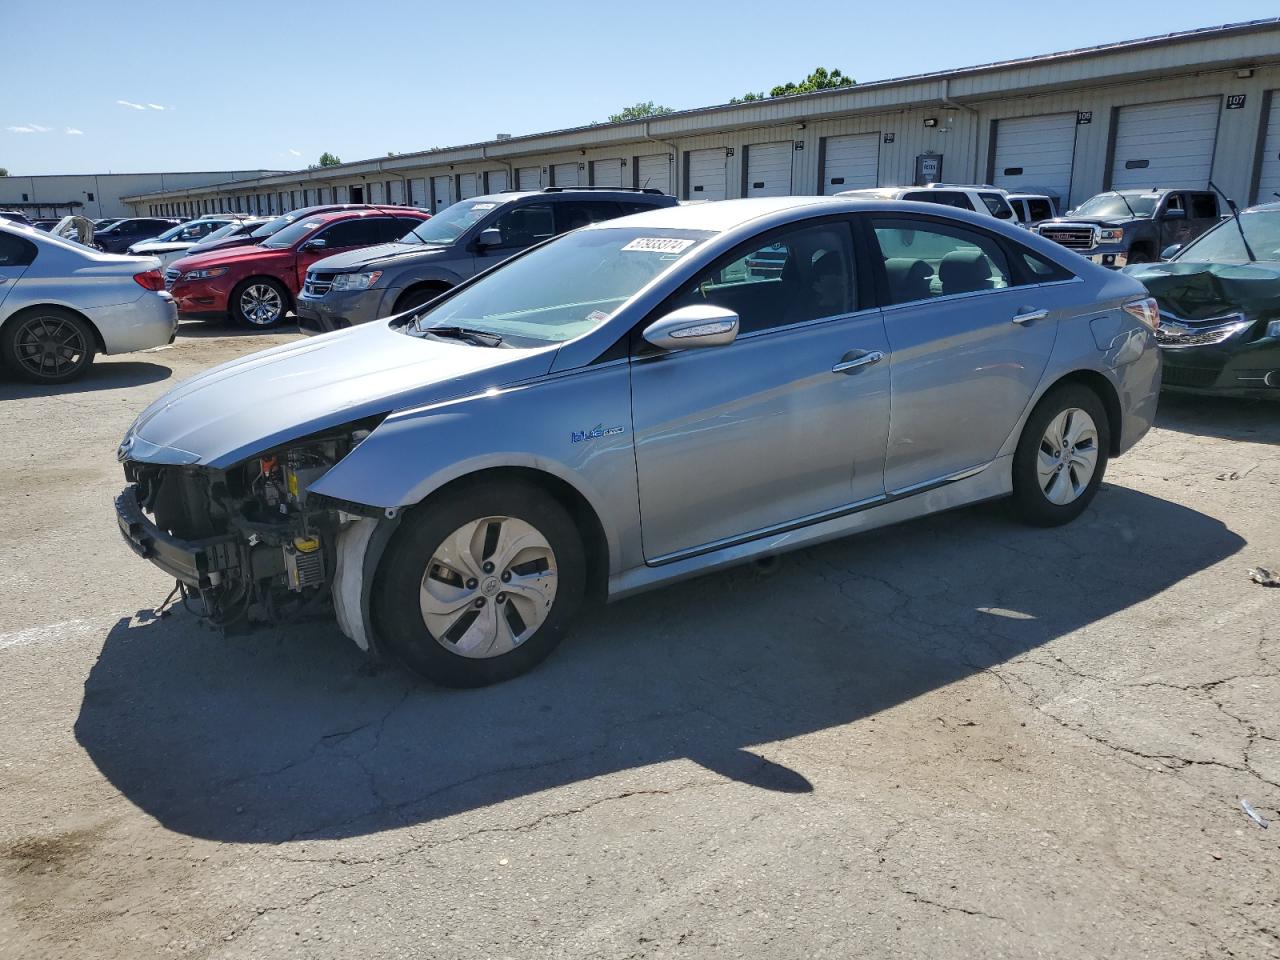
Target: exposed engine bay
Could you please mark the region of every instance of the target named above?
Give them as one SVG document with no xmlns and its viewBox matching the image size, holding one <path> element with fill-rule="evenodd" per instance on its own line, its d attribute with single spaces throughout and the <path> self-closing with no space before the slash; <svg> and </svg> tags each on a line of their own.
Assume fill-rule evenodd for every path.
<svg viewBox="0 0 1280 960">
<path fill-rule="evenodd" d="M 177 578 L 176 592 L 193 612 L 218 627 L 283 622 L 310 615 L 331 613 L 331 586 L 335 571 L 337 537 L 343 526 L 377 510 L 309 494 L 307 489 L 365 438 L 381 418 L 374 419 L 301 440 L 251 458 L 226 470 L 191 465 L 165 464 L 126 459 L 123 466 L 130 485 L 116 502 L 121 531 L 134 550 Z"/>
</svg>

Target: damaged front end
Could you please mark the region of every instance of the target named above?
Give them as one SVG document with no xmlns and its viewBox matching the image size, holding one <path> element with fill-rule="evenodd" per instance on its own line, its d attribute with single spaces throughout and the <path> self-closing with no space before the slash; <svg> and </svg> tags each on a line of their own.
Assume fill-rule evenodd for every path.
<svg viewBox="0 0 1280 960">
<path fill-rule="evenodd" d="M 115 500 L 119 529 L 132 550 L 177 579 L 179 594 L 207 621 L 219 627 L 282 622 L 332 611 L 332 586 L 337 569 L 339 534 L 365 516 L 382 515 L 380 510 L 309 494 L 307 489 L 367 437 L 383 417 L 377 416 L 322 432 L 264 452 L 223 470 L 199 465 L 181 451 L 149 445 L 130 436 L 119 453 L 129 484 Z"/>
</svg>

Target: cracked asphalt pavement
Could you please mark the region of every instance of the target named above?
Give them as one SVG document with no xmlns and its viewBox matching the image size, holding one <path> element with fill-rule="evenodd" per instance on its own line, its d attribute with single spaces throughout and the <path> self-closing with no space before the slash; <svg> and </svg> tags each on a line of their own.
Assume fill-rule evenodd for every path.
<svg viewBox="0 0 1280 960">
<path fill-rule="evenodd" d="M 336 628 L 319 623 L 224 638 L 183 613 L 154 617 L 171 584 L 128 551 L 116 533 L 111 500 L 123 482 L 113 451 L 134 414 L 174 382 L 222 360 L 291 338 L 186 324 L 172 350 L 102 361 L 83 383 L 48 391 L 0 382 L 0 494 L 0 956 L 19 958 L 501 957 L 1280 958 L 1280 822 L 1265 830 L 1242 811 L 1242 797 L 1266 820 L 1280 820 L 1280 592 L 1249 581 L 1251 566 L 1280 567 L 1280 405 L 1166 398 L 1155 432 L 1111 467 L 1096 503 L 1076 524 L 1050 531 L 1018 527 L 993 503 L 792 554 L 770 569 L 740 568 L 590 611 L 554 657 L 528 677 L 479 692 L 433 690 L 392 669 L 371 670 Z"/>
</svg>

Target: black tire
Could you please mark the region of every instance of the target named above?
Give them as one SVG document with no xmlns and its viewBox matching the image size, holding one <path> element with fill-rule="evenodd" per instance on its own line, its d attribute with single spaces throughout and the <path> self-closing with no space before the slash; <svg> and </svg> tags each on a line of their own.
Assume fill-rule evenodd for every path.
<svg viewBox="0 0 1280 960">
<path fill-rule="evenodd" d="M 14 376 L 32 383 L 57 384 L 68 382 L 82 376 L 92 364 L 97 345 L 95 332 L 84 319 L 63 308 L 50 306 L 31 309 L 11 318 L 0 332 L 0 362 Z"/>
<path fill-rule="evenodd" d="M 560 642 L 583 599 L 585 580 L 584 549 L 580 535 L 568 512 L 555 500 L 532 485 L 505 482 L 486 482 L 449 492 L 411 511 L 391 540 L 373 585 L 373 615 L 388 653 L 418 675 L 443 686 L 465 688 L 485 686 L 522 675 L 546 658 Z M 430 632 L 420 604 L 420 595 L 430 562 L 447 539 L 470 522 L 492 517 L 514 518 L 533 526 L 553 551 L 557 580 L 554 598 L 544 620 L 527 639 L 506 653 L 486 658 L 467 657 L 449 649 Z"/>
<path fill-rule="evenodd" d="M 253 329 L 270 329 L 281 325 L 292 306 L 291 295 L 281 282 L 269 277 L 251 277 L 237 285 L 232 292 L 228 305 L 229 315 L 235 324 Z M 252 303 L 265 303 L 278 302 L 278 310 L 269 315 L 253 308 Z M 274 294 L 274 302 L 262 291 L 269 291 Z"/>
<path fill-rule="evenodd" d="M 400 297 L 395 306 L 394 313 L 398 314 L 406 312 L 421 306 L 429 302 L 444 293 L 447 288 L 433 287 L 424 287 L 408 291 Z"/>
<path fill-rule="evenodd" d="M 1015 513 L 1020 520 L 1031 525 L 1047 527 L 1062 525 L 1075 519 L 1089 506 L 1103 480 L 1110 450 L 1110 428 L 1103 403 L 1094 391 L 1080 384 L 1068 384 L 1053 389 L 1041 399 L 1027 421 L 1014 456 L 1013 467 L 1013 504 Z M 1039 459 L 1049 426 L 1064 412 L 1072 409 L 1084 411 L 1093 421 L 1096 458 L 1092 475 L 1074 499 L 1066 503 L 1053 503 L 1042 484 Z M 1065 482 L 1072 483 L 1072 466 L 1068 461 L 1055 469 L 1065 472 Z M 1056 455 L 1045 445 L 1045 454 Z"/>
</svg>

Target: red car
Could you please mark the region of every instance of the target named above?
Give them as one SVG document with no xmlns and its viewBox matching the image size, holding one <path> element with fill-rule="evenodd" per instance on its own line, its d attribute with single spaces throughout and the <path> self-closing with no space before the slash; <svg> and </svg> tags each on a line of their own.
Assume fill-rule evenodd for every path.
<svg viewBox="0 0 1280 960">
<path fill-rule="evenodd" d="M 256 245 L 209 252 L 180 259 L 169 266 L 165 274 L 166 285 L 184 318 L 207 318 L 229 316 L 238 323 L 258 329 L 279 324 L 292 307 L 310 265 L 335 253 L 395 241 L 429 218 L 429 213 L 391 208 L 336 211 L 303 217 Z"/>
</svg>

